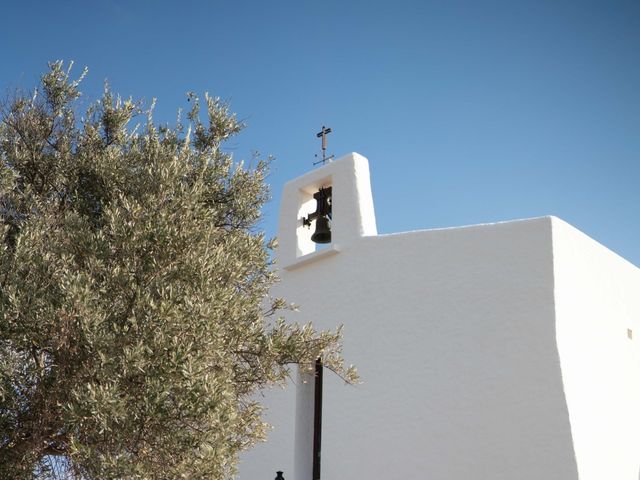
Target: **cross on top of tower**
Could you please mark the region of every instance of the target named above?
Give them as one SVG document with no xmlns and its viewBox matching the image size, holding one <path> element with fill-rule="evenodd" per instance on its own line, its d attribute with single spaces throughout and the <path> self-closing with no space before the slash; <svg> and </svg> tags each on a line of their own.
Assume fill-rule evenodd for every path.
<svg viewBox="0 0 640 480">
<path fill-rule="evenodd" d="M 331 128 L 327 128 L 323 125 L 321 131 L 316 134 L 317 138 L 322 138 L 322 159 L 314 163 L 314 165 L 321 163 L 324 164 L 334 158 L 334 154 L 328 157 L 326 155 L 327 142 L 326 138 L 327 134 L 332 132 Z"/>
</svg>

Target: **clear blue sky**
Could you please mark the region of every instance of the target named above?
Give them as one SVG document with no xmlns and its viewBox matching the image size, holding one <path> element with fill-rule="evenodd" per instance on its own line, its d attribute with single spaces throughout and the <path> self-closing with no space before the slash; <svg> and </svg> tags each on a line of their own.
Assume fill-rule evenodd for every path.
<svg viewBox="0 0 640 480">
<path fill-rule="evenodd" d="M 106 77 L 116 92 L 137 98 L 158 98 L 156 120 L 172 122 L 177 108 L 186 106 L 185 91 L 207 92 L 225 99 L 249 127 L 231 146 L 237 158 L 249 158 L 253 149 L 276 157 L 270 179 L 274 200 L 266 209 L 262 227 L 271 235 L 276 234 L 278 194 L 284 182 L 309 170 L 320 145 L 314 135 L 323 124 L 332 127 L 328 150 L 338 156 L 354 150 L 369 158 L 380 233 L 488 222 L 552 214 L 562 218 L 640 266 L 640 1 L 604 0 L 454 1 L 274 0 L 142 1 L 132 0 L 78 1 L 23 1 L 2 5 L 0 89 L 33 86 L 51 59 L 75 60 L 78 73 L 85 64 L 91 71 L 83 87 L 90 98 L 99 94 Z"/>
</svg>

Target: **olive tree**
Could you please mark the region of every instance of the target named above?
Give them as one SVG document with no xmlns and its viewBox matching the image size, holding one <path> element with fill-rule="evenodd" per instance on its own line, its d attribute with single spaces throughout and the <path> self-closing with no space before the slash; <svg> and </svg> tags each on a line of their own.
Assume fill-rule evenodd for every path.
<svg viewBox="0 0 640 480">
<path fill-rule="evenodd" d="M 309 325 L 288 324 L 276 314 L 286 306 L 283 300 L 269 298 L 269 287 L 276 281 L 271 264 L 270 245 L 255 225 L 268 195 L 265 180 L 268 164 L 256 158 L 248 167 L 234 160 L 223 145 L 243 128 L 221 100 L 189 94 L 190 108 L 184 120 L 171 127 L 154 124 L 151 106 L 118 97 L 107 88 L 101 98 L 79 114 L 80 78 L 74 80 L 62 62 L 54 62 L 34 91 L 15 93 L 3 103 L 0 118 L 0 478 L 51 478 L 54 468 L 77 479 L 141 478 L 227 479 L 234 474 L 238 453 L 266 436 L 256 393 L 268 386 L 284 382 L 293 363 L 311 369 L 316 358 L 349 381 L 356 379 L 354 369 L 343 367 L 340 351 L 340 332 L 317 332 Z"/>
</svg>

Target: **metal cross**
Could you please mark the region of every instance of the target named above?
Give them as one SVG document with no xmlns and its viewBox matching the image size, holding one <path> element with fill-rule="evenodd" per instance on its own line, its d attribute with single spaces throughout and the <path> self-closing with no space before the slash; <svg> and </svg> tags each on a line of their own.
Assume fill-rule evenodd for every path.
<svg viewBox="0 0 640 480">
<path fill-rule="evenodd" d="M 321 163 L 325 164 L 329 160 L 333 159 L 334 156 L 332 155 L 327 158 L 326 153 L 327 144 L 326 135 L 332 132 L 331 128 L 327 128 L 324 126 L 322 126 L 322 130 L 315 136 L 322 139 L 322 159 L 314 163 L 314 165 Z"/>
</svg>

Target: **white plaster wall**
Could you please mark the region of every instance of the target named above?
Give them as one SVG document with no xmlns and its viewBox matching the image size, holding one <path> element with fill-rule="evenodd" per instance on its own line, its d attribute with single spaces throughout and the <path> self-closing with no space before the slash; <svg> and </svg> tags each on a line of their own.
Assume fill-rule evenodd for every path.
<svg viewBox="0 0 640 480">
<path fill-rule="evenodd" d="M 580 480 L 638 480 L 640 468 L 640 344 L 640 270 L 636 267 L 561 220 L 553 218 L 553 226 L 557 328 L 557 335 L 564 381 Z"/>
<path fill-rule="evenodd" d="M 326 375 L 323 429 L 323 480 L 396 478 L 446 480 L 477 478 L 488 479 L 571 479 L 577 477 L 555 339 L 550 220 L 539 219 L 521 222 L 363 238 L 333 256 L 282 274 L 281 292 L 302 306 L 297 320 L 310 320 L 323 327 L 345 324 L 345 357 L 359 366 L 364 383 L 356 387 L 344 386 L 339 379 Z M 311 477 L 299 475 L 294 480 L 307 480 Z"/>
<path fill-rule="evenodd" d="M 344 357 L 358 366 L 364 383 L 347 387 L 335 376 L 325 374 L 322 446 L 322 480 L 364 479 L 495 480 L 629 480 L 638 478 L 639 356 L 640 275 L 637 269 L 560 220 L 551 217 L 458 228 L 376 235 L 367 160 L 355 153 L 286 184 L 281 207 L 281 281 L 273 292 L 301 306 L 299 313 L 288 313 L 289 321 L 311 322 L 323 329 L 345 324 Z M 297 439 L 293 436 L 294 400 L 290 391 L 265 400 L 276 428 L 270 441 L 249 454 L 241 466 L 241 479 L 273 478 L 276 469 L 284 469 L 286 480 L 311 480 L 311 441 L 312 393 L 308 386 L 297 390 Z M 299 228 L 300 217 L 314 206 L 303 204 L 316 187 L 334 186 L 333 244 L 313 254 L 297 236 L 312 234 Z M 627 328 L 633 330 L 634 340 L 627 339 Z"/>
<path fill-rule="evenodd" d="M 276 471 L 283 471 L 286 480 L 293 480 L 295 426 L 294 422 L 296 409 L 296 384 L 292 380 L 285 389 L 277 388 L 270 389 L 262 393 L 258 398 L 265 408 L 264 420 L 272 426 L 268 434 L 268 441 L 259 443 L 241 455 L 240 460 L 239 473 L 235 479 L 240 480 L 273 480 L 276 476 Z"/>
</svg>

